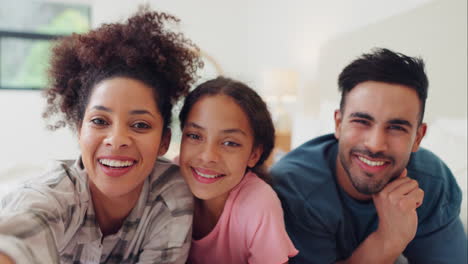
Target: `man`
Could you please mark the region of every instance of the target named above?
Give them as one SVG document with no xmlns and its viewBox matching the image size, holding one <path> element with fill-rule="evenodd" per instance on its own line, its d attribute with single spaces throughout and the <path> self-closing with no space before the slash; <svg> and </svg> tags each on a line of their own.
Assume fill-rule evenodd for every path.
<svg viewBox="0 0 468 264">
<path fill-rule="evenodd" d="M 345 68 L 339 77 L 339 89 L 341 93 L 340 109 L 335 112 L 335 133 L 322 136 L 305 143 L 288 154 L 271 169 L 275 189 L 282 201 L 288 233 L 300 253 L 290 262 L 297 263 L 393 263 L 403 254 L 410 263 L 467 263 L 467 238 L 459 217 L 462 193 L 451 172 L 443 162 L 431 152 L 418 147 L 426 132 L 426 125 L 423 120 L 428 84 L 423 61 L 384 49 L 377 49 L 358 58 Z"/>
</svg>

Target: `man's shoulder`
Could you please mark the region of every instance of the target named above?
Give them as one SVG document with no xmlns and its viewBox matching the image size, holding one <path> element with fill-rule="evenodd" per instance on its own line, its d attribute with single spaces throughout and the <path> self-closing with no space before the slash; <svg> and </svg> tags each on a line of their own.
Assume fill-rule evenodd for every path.
<svg viewBox="0 0 468 264">
<path fill-rule="evenodd" d="M 333 223 L 339 220 L 340 211 L 342 207 L 338 189 L 334 173 L 334 165 L 336 160 L 337 142 L 333 135 L 329 134 L 310 140 L 292 151 L 276 164 L 272 167 L 271 172 L 273 180 L 273 188 L 277 192 L 287 216 L 299 219 L 308 219 L 317 223 L 333 227 Z"/>
<path fill-rule="evenodd" d="M 311 170 L 316 169 L 322 167 L 328 167 L 328 159 L 329 151 L 333 146 L 337 144 L 337 140 L 330 134 L 315 138 L 308 141 L 296 148 L 292 150 L 281 159 L 273 165 L 270 171 L 274 174 L 279 174 L 275 172 L 282 172 L 286 171 L 290 172 L 294 172 L 296 168 L 303 168 Z M 314 165 L 316 166 L 309 166 Z"/>
<path fill-rule="evenodd" d="M 421 147 L 417 152 L 412 153 L 409 162 L 407 166 L 408 172 L 409 177 L 413 178 L 417 180 L 421 183 L 426 183 L 432 185 L 436 185 L 448 183 L 455 181 L 453 174 L 443 160 L 429 150 Z"/>
<path fill-rule="evenodd" d="M 459 211 L 462 197 L 462 193 L 453 174 L 444 161 L 428 150 L 421 147 L 419 150 L 411 155 L 410 161 L 407 167 L 408 171 L 408 176 L 418 181 L 419 186 L 425 193 L 423 204 L 418 210 L 421 220 L 422 221 L 426 221 L 430 218 L 435 215 L 438 217 L 440 222 L 444 218 L 448 218 L 457 216 Z M 439 215 L 433 212 L 440 212 L 442 215 Z"/>
<path fill-rule="evenodd" d="M 337 142 L 333 135 L 329 134 L 311 140 L 293 150 L 271 167 L 270 173 L 272 174 L 274 188 L 280 185 L 286 184 L 296 186 L 298 190 L 302 190 L 308 193 L 312 192 L 317 188 L 319 189 L 329 185 L 334 188 L 335 182 L 333 173 L 334 165 L 329 162 L 336 159 L 336 153 L 333 153 L 333 148 L 337 148 Z"/>
</svg>

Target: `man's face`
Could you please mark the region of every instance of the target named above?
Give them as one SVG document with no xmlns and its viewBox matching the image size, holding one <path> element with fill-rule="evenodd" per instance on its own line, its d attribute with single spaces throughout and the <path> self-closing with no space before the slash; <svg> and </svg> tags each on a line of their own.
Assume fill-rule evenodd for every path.
<svg viewBox="0 0 468 264">
<path fill-rule="evenodd" d="M 370 195 L 378 192 L 383 189 L 388 182 L 400 175 L 407 164 L 411 153 L 417 150 L 426 130 L 426 124 L 419 125 L 419 120 L 421 104 L 416 91 L 404 85 L 392 84 L 370 81 L 357 84 L 346 96 L 343 109 L 335 111 L 335 136 L 339 141 L 339 147 L 337 165 L 337 173 L 338 181 L 348 194 L 357 199 L 370 199 Z"/>
</svg>

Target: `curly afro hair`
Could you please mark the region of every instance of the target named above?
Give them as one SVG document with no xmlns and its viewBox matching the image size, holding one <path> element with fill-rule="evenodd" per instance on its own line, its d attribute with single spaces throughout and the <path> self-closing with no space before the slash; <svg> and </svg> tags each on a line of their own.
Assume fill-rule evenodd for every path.
<svg viewBox="0 0 468 264">
<path fill-rule="evenodd" d="M 124 23 L 105 24 L 100 27 L 85 34 L 74 34 L 58 41 L 52 50 L 51 65 L 49 70 L 50 86 L 45 92 L 47 107 L 43 114 L 44 119 L 58 118 L 48 128 L 53 130 L 67 125 L 74 129 L 80 129 L 86 107 L 93 89 L 101 81 L 115 77 L 127 77 L 141 81 L 153 89 L 155 96 L 155 101 L 164 120 L 165 127 L 169 127 L 170 123 L 172 106 L 180 97 L 186 95 L 197 77 L 196 72 L 203 64 L 197 54 L 198 48 L 181 34 L 172 32 L 164 28 L 165 22 L 180 22 L 177 18 L 171 15 L 150 11 L 146 8 L 142 8 Z"/>
</svg>

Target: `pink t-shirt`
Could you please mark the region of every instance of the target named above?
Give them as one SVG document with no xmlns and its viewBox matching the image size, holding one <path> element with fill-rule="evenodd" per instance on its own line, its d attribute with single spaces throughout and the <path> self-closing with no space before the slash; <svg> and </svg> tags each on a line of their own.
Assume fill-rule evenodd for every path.
<svg viewBox="0 0 468 264">
<path fill-rule="evenodd" d="M 214 229 L 206 236 L 198 241 L 193 239 L 189 257 L 189 263 L 202 264 L 214 263 L 233 264 L 257 263 L 262 264 L 280 264 L 288 261 L 288 257 L 293 257 L 298 253 L 287 234 L 285 228 L 281 204 L 276 194 L 271 187 L 253 173 L 247 173 L 241 182 L 230 192 L 221 216 Z"/>
</svg>

